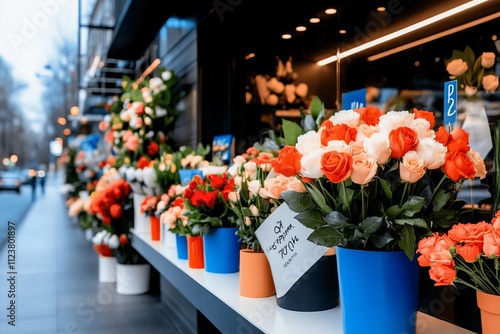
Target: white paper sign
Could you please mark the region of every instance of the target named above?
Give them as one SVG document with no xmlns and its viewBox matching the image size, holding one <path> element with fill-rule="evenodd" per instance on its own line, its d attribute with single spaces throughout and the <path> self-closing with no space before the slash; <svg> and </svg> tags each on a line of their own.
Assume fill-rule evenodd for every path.
<svg viewBox="0 0 500 334">
<path fill-rule="evenodd" d="M 316 245 L 306 239 L 311 234 L 312 230 L 306 227 L 294 218 L 297 214 L 290 209 L 285 202 L 272 213 L 256 231 L 256 235 L 269 262 L 272 272 L 276 290 L 277 297 L 282 297 L 306 272 L 310 268 L 324 255 L 328 248 Z"/>
</svg>

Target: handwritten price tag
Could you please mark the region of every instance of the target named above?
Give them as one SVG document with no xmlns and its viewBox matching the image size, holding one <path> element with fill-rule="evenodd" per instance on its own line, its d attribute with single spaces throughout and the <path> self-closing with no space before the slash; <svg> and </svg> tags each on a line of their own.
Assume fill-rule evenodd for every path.
<svg viewBox="0 0 500 334">
<path fill-rule="evenodd" d="M 285 202 L 272 213 L 256 231 L 257 237 L 265 253 L 270 264 L 276 289 L 277 297 L 282 297 L 304 274 L 311 267 L 324 255 L 328 248 L 316 245 L 306 239 L 313 230 L 306 227 L 293 217 L 297 214 L 291 210 Z"/>
<path fill-rule="evenodd" d="M 445 82 L 444 87 L 444 122 L 445 126 L 449 126 L 453 125 L 456 121 L 457 115 L 457 80 L 453 80 L 451 81 Z"/>
</svg>

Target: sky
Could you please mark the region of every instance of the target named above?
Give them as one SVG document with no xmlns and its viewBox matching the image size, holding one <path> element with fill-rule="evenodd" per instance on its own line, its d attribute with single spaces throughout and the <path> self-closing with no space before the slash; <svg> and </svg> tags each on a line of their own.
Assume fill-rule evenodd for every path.
<svg viewBox="0 0 500 334">
<path fill-rule="evenodd" d="M 57 56 L 54 45 L 62 36 L 76 41 L 78 30 L 78 0 L 0 0 L 0 56 L 10 64 L 15 79 L 23 82 L 28 85 L 17 97 L 20 108 L 34 131 L 41 131 L 42 122 L 45 118 L 41 98 L 43 87 L 41 81 L 36 75 L 44 73 L 44 66 Z"/>
</svg>

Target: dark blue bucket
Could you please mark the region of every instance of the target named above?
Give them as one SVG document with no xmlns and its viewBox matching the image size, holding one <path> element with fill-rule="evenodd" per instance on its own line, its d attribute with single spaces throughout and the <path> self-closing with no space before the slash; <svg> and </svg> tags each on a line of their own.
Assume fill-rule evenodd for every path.
<svg viewBox="0 0 500 334">
<path fill-rule="evenodd" d="M 180 259 L 187 260 L 188 258 L 187 243 L 187 239 L 185 235 L 182 235 L 176 234 L 176 243 L 178 258 Z"/>
<path fill-rule="evenodd" d="M 344 331 L 346 333 L 415 334 L 416 315 L 418 307 L 418 289 L 419 267 L 416 259 L 410 261 L 403 251 L 372 251 L 356 250 L 337 247 L 337 257 L 340 293 L 340 299 Z"/>
<path fill-rule="evenodd" d="M 206 271 L 214 273 L 234 273 L 239 271 L 239 257 L 241 245 L 239 238 L 236 234 L 237 227 L 220 227 L 218 228 L 211 228 L 207 234 L 204 234 L 204 244 L 205 266 Z"/>
</svg>

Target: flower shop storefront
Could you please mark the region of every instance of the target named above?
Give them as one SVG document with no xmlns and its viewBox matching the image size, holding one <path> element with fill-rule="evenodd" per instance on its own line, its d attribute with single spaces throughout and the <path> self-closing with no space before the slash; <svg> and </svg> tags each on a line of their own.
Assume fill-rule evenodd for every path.
<svg viewBox="0 0 500 334">
<path fill-rule="evenodd" d="M 99 125 L 101 142 L 94 153 L 73 151 L 68 156 L 68 171 L 78 173 L 68 200 L 70 214 L 88 234 L 99 257 L 99 282 L 116 284 L 117 293 L 129 295 L 148 293 L 151 275 L 159 271 L 162 308 L 176 319 L 185 333 L 437 333 L 496 333 L 486 322 L 498 312 L 488 301 L 500 295 L 500 257 L 498 175 L 500 135 L 499 53 L 500 4 L 494 1 L 444 1 L 440 3 L 390 0 L 385 6 L 356 8 L 343 2 L 329 8 L 323 1 L 301 2 L 215 1 L 212 8 L 178 8 L 183 19 L 192 15 L 196 25 L 185 25 L 185 21 L 168 19 L 147 51 L 158 56 L 138 79 L 127 77 L 122 80 L 123 93 L 109 105 L 109 113 Z M 443 82 L 456 80 L 453 92 L 443 99 Z M 476 43 L 471 37 L 480 31 L 481 39 Z M 167 35 L 176 26 L 182 33 Z M 114 58 L 121 55 L 111 44 Z M 456 19 L 464 19 L 464 26 L 457 26 Z"/>
</svg>

